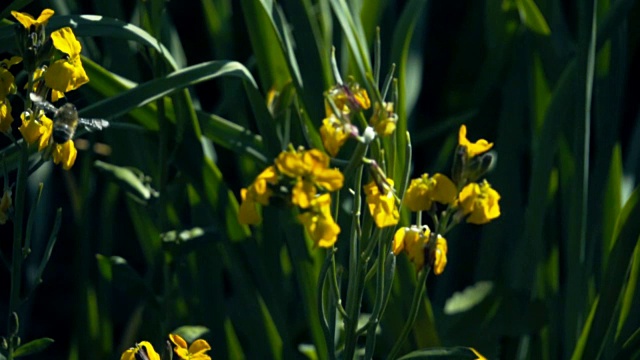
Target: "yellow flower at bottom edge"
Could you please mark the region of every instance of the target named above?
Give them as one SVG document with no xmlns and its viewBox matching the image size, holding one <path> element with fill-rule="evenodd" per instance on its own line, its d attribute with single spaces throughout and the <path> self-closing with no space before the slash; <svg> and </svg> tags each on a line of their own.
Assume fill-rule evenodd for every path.
<svg viewBox="0 0 640 360">
<path fill-rule="evenodd" d="M 453 182 L 445 175 L 438 173 L 431 177 L 427 174 L 423 174 L 420 178 L 412 179 L 403 201 L 410 210 L 415 212 L 429 210 L 433 201 L 439 202 L 443 204 L 449 204 L 454 202 L 457 194 L 457 189 Z"/>
<path fill-rule="evenodd" d="M 77 155 L 77 151 L 74 144 L 73 140 L 69 140 L 63 144 L 55 144 L 52 155 L 54 163 L 58 164 L 62 163 L 63 169 L 68 170 L 74 165 Z"/>
<path fill-rule="evenodd" d="M 387 179 L 389 186 L 385 193 L 381 193 L 377 184 L 373 181 L 363 187 L 366 197 L 366 201 L 370 212 L 376 224 L 379 228 L 396 225 L 399 220 L 399 212 L 396 203 L 396 199 L 394 193 L 391 189 L 393 188 L 393 180 Z"/>
<path fill-rule="evenodd" d="M 187 343 L 183 338 L 176 334 L 170 334 L 169 337 L 171 341 L 175 344 L 174 351 L 177 356 L 181 359 L 188 360 L 211 360 L 211 356 L 204 354 L 208 351 L 212 349 L 206 340 L 199 339 L 195 341 L 187 348 Z"/>
<path fill-rule="evenodd" d="M 467 155 L 470 158 L 483 153 L 489 150 L 493 147 L 493 143 L 489 143 L 486 139 L 478 139 L 475 143 L 471 143 L 466 137 L 467 131 L 466 127 L 463 123 L 459 130 L 459 146 L 465 146 Z"/>
<path fill-rule="evenodd" d="M 500 198 L 499 193 L 491 187 L 491 186 L 485 179 L 481 184 L 475 183 L 470 183 L 462 189 L 459 195 L 459 206 L 463 214 L 470 214 L 467 220 L 468 223 L 479 224 L 484 224 L 500 216 L 500 210 L 498 202 Z"/>
<path fill-rule="evenodd" d="M 333 157 L 337 155 L 341 147 L 342 147 L 349 137 L 349 133 L 345 130 L 345 126 L 341 122 L 335 115 L 332 114 L 323 120 L 323 123 L 320 129 L 320 133 L 325 150 Z"/>
<path fill-rule="evenodd" d="M 0 101 L 0 132 L 8 133 L 14 120 L 11 113 L 12 108 L 10 102 L 5 99 Z"/>
<path fill-rule="evenodd" d="M 475 360 L 488 360 L 476 350 L 474 348 L 470 348 L 470 349 L 474 354 L 475 355 L 479 357 Z"/>
<path fill-rule="evenodd" d="M 121 356 L 120 360 L 137 360 L 136 355 L 140 352 L 146 353 L 147 357 L 151 360 L 160 360 L 159 354 L 155 351 L 153 347 L 150 343 L 146 341 L 141 341 L 143 342 L 138 343 L 135 348 L 131 348 L 125 351 Z"/>
<path fill-rule="evenodd" d="M 12 193 L 10 190 L 5 190 L 5 191 L 1 200 L 0 198 L 0 225 L 4 225 L 8 219 L 8 212 L 12 205 L 12 201 L 11 197 Z"/>
<path fill-rule="evenodd" d="M 335 222 L 332 216 L 330 207 L 331 203 L 331 198 L 329 194 L 324 194 L 311 201 L 311 210 L 298 215 L 298 219 L 303 225 L 316 246 L 327 248 L 331 247 L 336 241 L 337 237 L 341 230 L 339 226 Z"/>
<path fill-rule="evenodd" d="M 19 128 L 19 130 L 27 143 L 32 144 L 38 141 L 38 151 L 41 151 L 48 146 L 53 130 L 53 121 L 47 117 L 41 112 L 36 120 L 31 112 L 24 112 L 21 114 L 22 124 Z"/>
</svg>

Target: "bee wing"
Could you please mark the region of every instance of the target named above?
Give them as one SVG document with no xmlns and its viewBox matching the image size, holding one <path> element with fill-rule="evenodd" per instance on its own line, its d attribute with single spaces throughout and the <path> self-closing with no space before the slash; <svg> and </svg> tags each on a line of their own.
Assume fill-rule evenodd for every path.
<svg viewBox="0 0 640 360">
<path fill-rule="evenodd" d="M 87 118 L 79 118 L 78 120 L 79 124 L 80 124 L 85 127 L 88 131 L 101 130 L 109 126 L 109 122 L 108 121 L 103 119 Z"/>
<path fill-rule="evenodd" d="M 53 113 L 57 111 L 58 109 L 52 104 L 41 97 L 34 93 L 30 93 L 29 96 L 31 100 L 32 101 L 39 107 L 40 107 L 46 111 Z"/>
</svg>

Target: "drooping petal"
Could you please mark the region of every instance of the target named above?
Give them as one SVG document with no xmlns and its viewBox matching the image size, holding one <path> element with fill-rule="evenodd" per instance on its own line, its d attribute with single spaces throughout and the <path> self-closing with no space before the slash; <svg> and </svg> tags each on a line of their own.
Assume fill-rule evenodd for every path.
<svg viewBox="0 0 640 360">
<path fill-rule="evenodd" d="M 499 193 L 492 188 L 485 179 L 482 184 L 473 183 L 466 185 L 461 191 L 459 197 L 458 205 L 463 214 L 468 215 L 467 222 L 475 224 L 484 224 L 500 216 L 500 210 L 498 202 L 500 198 Z"/>
<path fill-rule="evenodd" d="M 209 359 L 211 358 L 207 355 L 203 355 L 206 351 L 211 350 L 211 346 L 208 343 L 208 342 L 202 339 L 198 339 L 193 342 L 189 347 L 189 352 L 191 355 L 191 359 Z"/>
<path fill-rule="evenodd" d="M 448 252 L 447 242 L 445 238 L 439 235 L 438 235 L 437 239 L 437 243 L 435 249 L 433 269 L 435 275 L 439 275 L 443 273 L 447 263 L 447 250 Z"/>
<path fill-rule="evenodd" d="M 80 42 L 76 38 L 71 28 L 69 27 L 65 27 L 51 33 L 51 37 L 54 47 L 64 53 L 68 55 L 72 58 L 79 56 L 82 48 Z"/>
<path fill-rule="evenodd" d="M 77 151 L 74 144 L 73 140 L 69 140 L 63 144 L 56 144 L 52 154 L 53 160 L 55 164 L 62 164 L 64 170 L 68 170 L 74 165 L 77 155 Z"/>
</svg>

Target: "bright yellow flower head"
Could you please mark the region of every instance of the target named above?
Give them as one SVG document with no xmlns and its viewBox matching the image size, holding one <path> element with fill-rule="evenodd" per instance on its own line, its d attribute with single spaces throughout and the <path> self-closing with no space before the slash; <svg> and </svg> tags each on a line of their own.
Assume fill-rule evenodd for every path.
<svg viewBox="0 0 640 360">
<path fill-rule="evenodd" d="M 274 166 L 270 166 L 257 176 L 252 185 L 245 189 L 241 189 L 241 196 L 242 202 L 239 211 L 239 222 L 242 224 L 249 224 L 254 225 L 261 222 L 261 216 L 258 209 L 259 205 L 268 205 L 273 192 L 269 186 L 269 184 L 273 185 L 277 183 L 278 177 Z"/>
<path fill-rule="evenodd" d="M 341 147 L 342 147 L 349 137 L 349 132 L 346 131 L 345 127 L 335 115 L 332 114 L 323 120 L 323 123 L 320 129 L 320 133 L 325 150 L 332 156 L 335 157 L 338 153 Z"/>
<path fill-rule="evenodd" d="M 179 359 L 190 360 L 211 360 L 211 356 L 204 354 L 208 351 L 212 349 L 206 340 L 199 339 L 195 341 L 187 348 L 187 343 L 183 338 L 176 334 L 170 334 L 169 337 L 171 341 L 175 344 L 174 351 Z"/>
<path fill-rule="evenodd" d="M 330 192 L 339 190 L 343 185 L 344 177 L 340 171 L 336 169 L 329 169 L 329 157 L 317 149 L 310 149 L 312 150 L 298 152 L 293 150 L 282 152 L 275 161 L 276 167 L 280 173 L 297 180 L 292 192 L 292 203 L 304 209 L 308 208 L 311 204 L 311 202 L 317 195 L 318 187 L 322 189 Z"/>
<path fill-rule="evenodd" d="M 15 79 L 12 73 L 8 69 L 12 66 L 17 64 L 21 62 L 22 58 L 14 55 L 11 59 L 7 59 L 0 61 L 0 100 L 5 99 L 8 94 L 15 93 L 16 88 L 15 85 Z"/>
<path fill-rule="evenodd" d="M 12 201 L 11 197 L 12 193 L 10 190 L 5 190 L 3 196 L 0 200 L 0 225 L 4 225 L 8 219 L 8 212 L 12 205 Z"/>
<path fill-rule="evenodd" d="M 394 111 L 394 104 L 391 102 L 384 102 L 384 108 L 379 104 L 381 103 L 376 102 L 374 107 L 374 111 L 372 116 L 370 120 L 370 124 L 374 129 L 379 136 L 386 136 L 390 135 L 395 131 L 398 118 Z"/>
<path fill-rule="evenodd" d="M 360 88 L 359 84 L 355 83 L 352 83 L 348 85 L 336 85 L 329 90 L 328 94 L 338 110 L 341 111 L 343 116 L 348 117 L 352 112 L 356 112 L 360 110 L 365 110 L 370 108 L 371 102 L 365 89 Z M 326 116 L 328 117 L 333 114 L 333 110 L 329 103 L 325 101 L 325 106 Z"/>
<path fill-rule="evenodd" d="M 459 197 L 459 207 L 464 215 L 470 214 L 466 221 L 475 224 L 484 224 L 500 216 L 500 210 L 498 202 L 500 198 L 499 193 L 491 187 L 491 186 L 485 179 L 481 184 L 475 183 L 470 183 L 461 190 Z"/>
<path fill-rule="evenodd" d="M 316 246 L 327 248 L 331 247 L 336 241 L 341 229 L 334 220 L 331 214 L 331 199 L 330 194 L 326 193 L 311 201 L 310 210 L 298 215 L 298 219 L 303 225 Z"/>
<path fill-rule="evenodd" d="M 429 244 L 431 233 L 430 229 L 426 226 L 420 227 L 413 225 L 410 227 L 404 227 L 397 230 L 394 236 L 393 243 L 393 251 L 396 256 L 403 251 L 406 253 L 410 261 L 415 265 L 418 272 L 423 268 L 426 260 L 431 265 L 436 275 L 440 275 L 446 266 L 447 262 L 447 240 L 438 234 L 435 244 Z"/>
<path fill-rule="evenodd" d="M 489 143 L 487 140 L 483 139 L 478 140 L 474 143 L 472 143 L 466 138 L 467 130 L 465 125 L 461 125 L 459 132 L 459 146 L 465 146 L 467 155 L 470 158 L 478 155 L 483 153 L 487 151 L 493 147 L 493 143 Z"/>
<path fill-rule="evenodd" d="M 74 165 L 77 155 L 77 151 L 74 144 L 73 140 L 69 140 L 63 144 L 55 144 L 53 150 L 52 156 L 55 164 L 62 164 L 64 170 L 68 170 Z"/>
<path fill-rule="evenodd" d="M 412 180 L 404 198 L 404 204 L 413 212 L 429 210 L 432 206 L 432 202 L 435 201 L 444 204 L 448 204 L 453 203 L 456 197 L 457 193 L 456 187 L 450 179 L 445 175 L 437 173 L 431 178 L 428 174 L 424 174 L 419 178 Z"/>
<path fill-rule="evenodd" d="M 34 26 L 36 29 L 47 24 L 48 19 L 52 17 L 54 13 L 54 11 L 50 9 L 44 9 L 36 20 L 32 15 L 15 11 L 11 11 L 11 13 L 17 21 L 21 23 L 25 28 L 29 30 L 31 26 Z"/>
<path fill-rule="evenodd" d="M 396 203 L 396 198 L 392 190 L 393 186 L 393 182 L 391 179 L 387 179 L 389 186 L 389 188 L 384 189 L 385 193 L 381 193 L 375 180 L 363 187 L 366 197 L 366 201 L 370 212 L 376 224 L 379 228 L 396 225 L 399 220 L 399 212 Z"/>
<path fill-rule="evenodd" d="M 141 352 L 146 353 L 147 357 L 151 360 L 160 360 L 159 354 L 155 351 L 153 347 L 150 343 L 146 341 L 141 341 L 143 342 L 138 343 L 135 348 L 131 348 L 125 351 L 121 356 L 120 360 L 137 360 L 135 355 Z"/>
<path fill-rule="evenodd" d="M 64 97 L 64 93 L 78 88 L 89 81 L 89 79 L 82 65 L 80 56 L 81 46 L 70 27 L 66 27 L 53 32 L 51 35 L 54 47 L 67 55 L 67 59 L 61 59 L 54 62 L 47 70 L 45 74 L 45 82 L 52 90 L 52 101 L 57 101 L 59 98 Z"/>
<path fill-rule="evenodd" d="M 23 137 L 28 144 L 32 144 L 38 141 L 38 150 L 41 151 L 48 146 L 52 134 L 53 126 L 53 121 L 50 119 L 41 111 L 37 119 L 33 115 L 31 112 L 24 112 L 21 114 L 22 124 L 19 129 Z"/>
<path fill-rule="evenodd" d="M 14 120 L 11 113 L 12 108 L 10 102 L 4 98 L 4 100 L 0 99 L 0 132 L 6 133 L 10 132 L 11 126 Z"/>
</svg>

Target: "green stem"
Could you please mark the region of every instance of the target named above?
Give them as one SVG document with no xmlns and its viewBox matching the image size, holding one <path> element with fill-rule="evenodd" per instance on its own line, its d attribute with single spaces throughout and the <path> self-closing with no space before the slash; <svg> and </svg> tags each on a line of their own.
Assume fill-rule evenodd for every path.
<svg viewBox="0 0 640 360">
<path fill-rule="evenodd" d="M 345 320 L 345 346 L 344 359 L 349 360 L 353 359 L 357 339 L 356 332 L 360 308 L 359 293 L 361 272 L 360 241 L 358 234 L 360 225 L 361 191 L 360 187 L 363 170 L 363 166 L 359 166 L 356 172 L 354 201 L 353 206 L 353 215 L 349 248 L 349 271 L 347 293 L 347 300 L 346 309 L 348 316 Z"/>
<path fill-rule="evenodd" d="M 395 359 L 407 337 L 411 331 L 416 320 L 426 287 L 426 280 L 430 271 L 430 267 L 426 267 L 421 272 L 417 280 L 417 286 L 415 289 L 409 314 L 401 333 L 386 359 L 390 360 Z"/>
<path fill-rule="evenodd" d="M 14 233 L 12 253 L 11 278 L 8 323 L 7 328 L 8 335 L 12 338 L 12 328 L 11 323 L 13 318 L 11 314 L 17 311 L 20 304 L 21 270 L 23 258 L 22 247 L 23 233 L 24 209 L 27 180 L 28 162 L 28 156 L 29 154 L 26 142 L 24 142 L 21 151 L 21 157 L 17 177 L 15 210 L 14 223 Z M 9 339 L 8 359 L 13 360 L 13 339 Z"/>
</svg>

